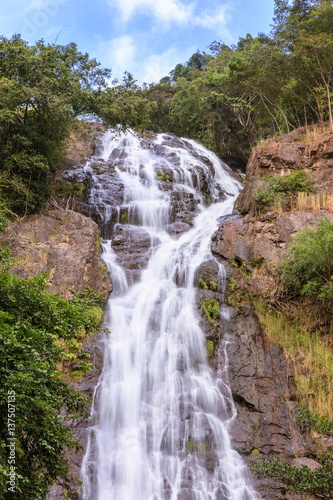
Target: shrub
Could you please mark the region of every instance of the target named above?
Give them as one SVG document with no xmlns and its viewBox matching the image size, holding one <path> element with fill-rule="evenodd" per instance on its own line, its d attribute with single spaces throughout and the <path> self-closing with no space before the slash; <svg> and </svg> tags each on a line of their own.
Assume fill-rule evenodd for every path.
<svg viewBox="0 0 333 500">
<path fill-rule="evenodd" d="M 284 286 L 288 293 L 303 295 L 311 297 L 325 304 L 328 312 L 333 314 L 333 223 L 325 218 L 317 224 L 316 228 L 305 227 L 304 229 L 297 233 L 284 258 L 282 265 L 282 281 Z"/>
<path fill-rule="evenodd" d="M 0 467 L 1 477 L 6 479 L 0 482 L 0 497 L 4 499 L 31 500 L 44 499 L 49 486 L 58 478 L 65 478 L 67 473 L 67 464 L 63 451 L 67 449 L 80 448 L 75 438 L 64 425 L 65 420 L 75 415 L 83 416 L 87 415 L 86 398 L 80 395 L 62 377 L 56 366 L 61 359 L 87 358 L 77 341 L 83 334 L 88 335 L 94 327 L 94 319 L 87 317 L 83 303 L 95 307 L 100 298 L 85 291 L 82 298 L 76 296 L 71 304 L 59 296 L 46 293 L 48 273 L 29 279 L 12 275 L 9 271 L 10 264 L 9 249 L 1 249 L 0 254 L 0 349 L 1 353 L 0 376 Z M 15 410 L 16 490 L 14 494 L 8 491 L 6 481 L 9 475 L 8 450 L 7 446 L 10 433 L 8 426 L 8 394 L 15 394 Z M 82 361 L 82 370 L 89 369 L 89 365 Z"/>
<path fill-rule="evenodd" d="M 298 192 L 303 192 L 312 193 L 315 191 L 313 186 L 315 182 L 310 179 L 308 174 L 304 170 L 300 170 L 280 177 L 265 177 L 260 179 L 255 186 L 254 199 L 256 203 L 256 206 L 259 211 L 264 211 L 272 207 L 278 209 L 286 201 L 288 197 L 292 199 L 296 197 Z"/>
<path fill-rule="evenodd" d="M 299 491 L 313 495 L 317 498 L 332 498 L 333 482 L 333 470 L 326 464 L 316 470 L 312 471 L 306 466 L 303 466 L 299 468 L 283 462 L 277 458 L 271 460 L 265 459 L 260 459 L 251 463 L 250 468 L 262 477 L 267 477 L 279 479 L 283 483 L 291 487 L 295 492 Z"/>
</svg>

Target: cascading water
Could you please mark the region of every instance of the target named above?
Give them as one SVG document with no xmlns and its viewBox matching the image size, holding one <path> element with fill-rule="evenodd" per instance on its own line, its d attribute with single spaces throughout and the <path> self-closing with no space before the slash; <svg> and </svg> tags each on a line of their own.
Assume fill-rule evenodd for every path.
<svg viewBox="0 0 333 500">
<path fill-rule="evenodd" d="M 115 138 L 110 130 L 103 138 L 103 159 L 114 167 L 124 187 L 124 203 L 118 210 L 118 223 L 114 229 L 131 228 L 147 232 L 151 239 L 150 258 L 139 278 L 132 284 L 127 271 L 120 266 L 110 240 L 103 243 L 103 256 L 112 276 L 114 291 L 108 303 L 106 326 L 111 332 L 104 337 L 104 368 L 95 392 L 89 440 L 82 468 L 83 500 L 254 500 L 260 498 L 251 486 L 246 468 L 239 455 L 232 448 L 227 426 L 237 415 L 227 381 L 226 338 L 220 345 L 220 368 L 216 376 L 207 363 L 205 336 L 200 327 L 196 293 L 197 270 L 202 262 L 213 259 L 210 248 L 212 236 L 218 226 L 217 217 L 231 213 L 240 186 L 214 154 L 193 141 L 176 139 L 176 145 L 170 145 L 171 136 L 162 133 L 143 145 L 138 137 L 130 133 Z M 180 194 L 185 199 L 197 199 L 196 214 L 191 226 L 183 221 L 182 234 L 170 235 L 171 201 Z M 90 203 L 97 197 L 104 226 L 111 216 L 110 207 L 101 203 L 103 189 L 93 175 Z M 219 263 L 217 286 L 222 293 L 225 288 L 225 270 Z M 228 308 L 221 303 L 219 313 L 228 321 Z M 211 204 L 207 203 L 202 190 L 203 183 L 208 191 Z M 125 212 L 126 225 L 118 226 Z M 86 173 L 93 173 L 87 164 Z"/>
</svg>

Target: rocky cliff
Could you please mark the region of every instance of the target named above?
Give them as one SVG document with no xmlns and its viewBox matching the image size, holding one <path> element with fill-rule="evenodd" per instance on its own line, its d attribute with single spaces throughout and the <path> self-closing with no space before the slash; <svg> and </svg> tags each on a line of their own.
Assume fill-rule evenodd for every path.
<svg viewBox="0 0 333 500">
<path fill-rule="evenodd" d="M 212 240 L 212 250 L 219 260 L 229 264 L 229 277 L 233 277 L 235 292 L 231 293 L 229 303 L 234 306 L 234 313 L 230 326 L 231 339 L 227 350 L 231 388 L 239 413 L 232 430 L 236 449 L 247 459 L 252 460 L 254 455 L 271 458 L 276 456 L 294 465 L 306 464 L 311 468 L 319 465 L 313 459 L 333 449 L 333 439 L 304 432 L 295 418 L 296 392 L 293 363 L 286 352 L 278 345 L 270 342 L 265 335 L 249 298 L 264 298 L 267 302 L 274 298 L 279 277 L 279 266 L 293 236 L 306 225 L 313 226 L 324 217 L 333 220 L 332 211 L 317 205 L 315 210 L 307 209 L 301 210 L 294 206 L 284 207 L 278 213 L 272 209 L 265 213 L 256 212 L 254 197 L 258 180 L 266 175 L 278 177 L 302 169 L 313 179 L 318 196 L 333 195 L 333 135 L 324 131 L 299 129 L 289 134 L 269 140 L 253 151 L 247 166 L 245 187 L 237 201 L 238 213 L 222 223 Z M 276 481 L 258 481 L 257 487 L 265 499 L 295 498 L 310 498 L 294 494 Z"/>
<path fill-rule="evenodd" d="M 231 390 L 239 412 L 231 430 L 235 448 L 249 461 L 256 455 L 267 457 L 277 456 L 291 463 L 317 466 L 312 461 L 319 453 L 333 448 L 332 440 L 303 432 L 294 415 L 296 392 L 293 362 L 279 345 L 273 344 L 265 336 L 249 296 L 271 299 L 275 292 L 279 264 L 294 234 L 304 226 L 314 224 L 325 216 L 333 220 L 331 210 L 291 209 L 258 214 L 254 208 L 253 197 L 258 179 L 264 175 L 280 176 L 298 169 L 306 169 L 314 181 L 318 194 L 333 193 L 333 134 L 302 130 L 270 140 L 254 150 L 247 166 L 245 188 L 237 201 L 238 212 L 222 221 L 212 240 L 212 251 L 216 258 L 224 263 L 228 276 L 237 282 L 236 294 L 228 302 L 232 312 L 230 322 L 219 318 L 211 322 L 201 306 L 203 302 L 215 301 L 222 303 L 227 299 L 224 280 L 219 276 L 217 263 L 213 260 L 202 263 L 197 273 L 197 299 L 201 325 L 212 348 L 207 350 L 213 368 L 218 370 L 221 363 L 228 359 Z M 152 243 L 143 230 L 126 225 L 132 215 L 128 210 L 120 214 L 117 208 L 123 200 L 123 188 L 114 169 L 115 164 L 121 170 L 123 158 L 114 152 L 110 164 L 98 158 L 99 143 L 98 136 L 96 141 L 77 141 L 69 149 L 58 181 L 73 185 L 82 184 L 84 189 L 71 198 L 70 205 L 78 211 L 59 209 L 68 206 L 68 196 L 59 194 L 54 205 L 59 207 L 12 226 L 2 237 L 2 244 L 10 246 L 16 262 L 15 273 L 27 276 L 50 270 L 49 289 L 68 297 L 71 289 L 79 292 L 90 285 L 107 296 L 113 288 L 98 251 L 100 242 L 97 221 L 105 236 L 112 237 L 112 246 L 126 270 L 128 280 L 134 282 L 139 279 L 141 269 L 145 268 Z M 175 238 L 192 226 L 199 200 L 174 191 L 171 223 L 167 229 Z M 55 485 L 48 498 L 54 500 L 77 497 L 77 481 L 83 453 L 70 457 L 72 468 L 69 483 Z M 77 384 L 78 388 L 90 396 L 101 371 L 102 357 L 97 338 L 93 339 L 84 348 L 93 355 L 94 369 Z M 301 498 L 277 482 L 257 479 L 257 487 L 265 500 Z M 92 174 L 108 189 L 108 198 L 99 206 L 91 207 L 89 203 L 92 186 Z M 190 174 L 209 204 L 213 195 L 208 191 L 204 172 L 194 166 Z M 162 161 L 157 173 L 163 190 L 172 191 L 172 171 L 164 170 Z M 85 422 L 72 422 L 72 428 L 85 445 Z M 110 225 L 104 227 L 102 213 L 106 206 L 113 214 Z M 84 159 L 97 151 L 88 174 L 84 167 Z M 156 154 L 162 156 L 171 152 L 162 144 L 157 147 Z M 226 352 L 220 347 L 226 331 L 228 335 Z M 148 135 L 143 140 L 143 147 L 151 148 Z M 113 233 L 114 223 L 120 219 L 122 225 Z M 173 147 L 181 147 L 175 136 L 171 141 Z"/>
<path fill-rule="evenodd" d="M 238 414 L 231 430 L 235 447 L 248 462 L 257 455 L 265 457 L 277 456 L 295 465 L 307 464 L 310 468 L 319 465 L 314 459 L 321 453 L 333 448 L 332 440 L 304 432 L 294 415 L 297 388 L 295 382 L 293 362 L 279 345 L 271 343 L 265 335 L 248 296 L 262 297 L 268 300 L 273 297 L 277 284 L 278 267 L 294 234 L 306 225 L 313 225 L 325 216 L 333 220 L 332 212 L 322 209 L 297 210 L 293 207 L 261 214 L 256 212 L 253 200 L 257 182 L 263 175 L 278 176 L 301 169 L 308 171 L 319 194 L 333 193 L 333 136 L 325 132 L 301 129 L 290 134 L 275 138 L 254 150 L 247 166 L 245 188 L 237 200 L 238 212 L 222 221 L 212 240 L 212 250 L 216 258 L 224 263 L 228 276 L 236 281 L 240 293 L 228 304 L 233 306 L 230 323 L 218 317 L 215 322 L 209 320 L 202 307 L 203 302 L 218 301 L 221 305 L 226 299 L 225 282 L 219 278 L 216 261 L 203 262 L 197 273 L 197 299 L 200 322 L 209 343 L 214 346 L 214 352 L 209 353 L 212 367 L 217 370 L 228 358 L 230 383 Z M 101 227 L 104 235 L 112 238 L 112 246 L 125 268 L 129 282 L 138 280 L 141 272 L 146 266 L 152 243 L 144 231 L 126 224 L 135 224 L 135 215 L 126 210 L 119 213 L 118 206 L 123 202 L 123 189 L 114 167 L 123 168 L 124 157 L 115 149 L 108 163 L 98 157 L 100 147 L 97 140 L 96 153 L 88 173 L 81 165 L 66 164 L 60 178 L 69 183 L 83 183 L 86 187 L 82 196 L 76 198 L 76 205 L 81 212 L 92 217 Z M 182 193 L 174 192 L 171 219 L 168 230 L 176 238 L 190 227 L 197 212 L 198 199 L 189 199 Z M 257 489 L 265 500 L 305 498 L 294 494 L 277 481 L 257 479 Z M 169 143 L 155 147 L 157 156 L 161 157 L 160 167 L 156 174 L 161 182 L 160 188 L 167 191 L 173 190 L 172 173 L 163 167 L 163 155 L 172 155 L 166 146 L 183 147 L 175 137 L 168 139 Z M 212 195 L 206 189 L 205 174 L 194 166 L 191 174 L 209 204 Z M 98 205 L 91 207 L 92 175 L 107 194 Z M 64 489 L 58 485 L 50 496 L 51 500 L 64 498 Z M 97 354 L 96 369 L 89 377 L 92 385 L 101 365 L 101 357 Z M 77 475 L 82 455 L 73 459 L 73 477 Z M 111 210 L 111 223 L 103 226 L 104 210 Z M 150 134 L 142 139 L 143 148 L 151 148 Z M 222 349 L 225 332 L 228 332 L 227 351 Z M 74 481 L 66 486 L 70 493 L 75 490 Z M 115 233 L 113 228 L 116 221 L 122 222 Z M 78 425 L 78 431 L 84 436 L 84 426 Z"/>
</svg>

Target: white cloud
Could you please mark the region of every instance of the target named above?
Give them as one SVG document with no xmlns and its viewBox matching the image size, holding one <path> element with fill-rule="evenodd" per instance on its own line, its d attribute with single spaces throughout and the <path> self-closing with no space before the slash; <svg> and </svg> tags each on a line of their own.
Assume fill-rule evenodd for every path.
<svg viewBox="0 0 333 500">
<path fill-rule="evenodd" d="M 193 20 L 193 26 L 200 26 L 207 29 L 215 30 L 219 33 L 226 33 L 227 29 L 226 27 L 231 19 L 231 12 L 232 8 L 231 4 L 227 3 L 228 4 L 221 5 L 215 9 L 204 11 L 201 12 L 199 16 L 195 16 Z"/>
<path fill-rule="evenodd" d="M 184 5 L 181 1 L 177 0 L 108 0 L 108 4 L 112 7 L 116 4 L 120 11 L 125 22 L 126 22 L 136 13 L 141 13 L 150 15 L 154 17 L 157 22 L 168 23 L 173 22 L 181 25 L 188 24 L 194 13 L 195 4 Z"/>
<path fill-rule="evenodd" d="M 154 54 L 147 57 L 144 61 L 142 66 L 139 71 L 138 78 L 140 82 L 145 82 L 149 83 L 153 82 L 157 83 L 162 77 L 167 76 L 172 69 L 179 63 L 180 56 L 179 51 L 175 48 L 171 48 L 160 54 Z M 181 54 L 186 60 L 196 49 L 192 47 L 186 50 L 187 54 Z"/>
<path fill-rule="evenodd" d="M 97 59 L 103 61 L 103 65 L 112 69 L 112 76 L 115 77 L 120 78 L 124 71 L 131 71 L 130 69 L 135 61 L 135 59 L 137 48 L 133 37 L 129 35 L 124 35 L 111 40 L 102 42 L 98 45 L 94 55 Z"/>
<path fill-rule="evenodd" d="M 209 7 L 206 2 L 203 6 L 194 2 L 186 5 L 180 0 L 107 0 L 110 7 L 117 7 L 120 11 L 123 21 L 128 22 L 135 14 L 143 14 L 151 16 L 160 27 L 168 28 L 171 23 L 177 24 L 183 27 L 202 27 L 208 29 L 217 31 L 222 34 L 227 33 L 226 26 L 231 19 L 230 12 L 235 6 L 227 1 L 221 5 Z"/>
</svg>

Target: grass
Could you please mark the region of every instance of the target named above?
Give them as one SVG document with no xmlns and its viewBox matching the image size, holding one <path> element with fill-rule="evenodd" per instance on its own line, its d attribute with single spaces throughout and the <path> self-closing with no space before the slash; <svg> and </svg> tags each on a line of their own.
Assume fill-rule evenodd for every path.
<svg viewBox="0 0 333 500">
<path fill-rule="evenodd" d="M 311 410 L 325 416 L 331 420 L 333 417 L 333 354 L 331 350 L 323 341 L 319 334 L 310 334 L 296 319 L 292 320 L 288 318 L 280 312 L 269 310 L 264 302 L 255 300 L 254 304 L 261 324 L 268 339 L 275 344 L 280 344 L 295 364 L 295 378 L 297 386 L 298 401 L 302 403 L 307 402 Z"/>
<path fill-rule="evenodd" d="M 326 193 L 318 194 L 309 193 L 303 192 L 299 192 L 296 202 L 296 206 L 297 210 L 315 210 L 313 211 L 325 210 L 333 212 L 333 194 Z"/>
<path fill-rule="evenodd" d="M 327 123 L 318 124 L 307 127 L 304 137 L 304 141 L 306 142 L 310 142 L 316 140 L 320 137 L 325 133 L 330 131 L 330 126 L 329 122 L 325 122 Z"/>
<path fill-rule="evenodd" d="M 47 263 L 47 259 L 49 252 L 50 251 L 46 248 L 42 248 L 39 252 L 39 261 L 40 263 L 45 265 Z"/>
</svg>

